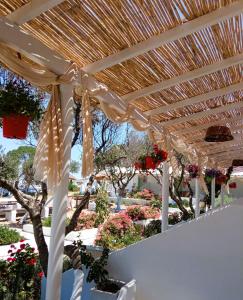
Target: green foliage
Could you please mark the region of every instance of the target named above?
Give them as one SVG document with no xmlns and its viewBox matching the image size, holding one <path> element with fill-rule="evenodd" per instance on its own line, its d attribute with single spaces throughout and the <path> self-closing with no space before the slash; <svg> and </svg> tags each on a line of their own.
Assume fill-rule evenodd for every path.
<svg viewBox="0 0 243 300">
<path fill-rule="evenodd" d="M 21 238 L 20 234 L 15 230 L 8 228 L 7 226 L 1 225 L 0 228 L 0 245 L 6 245 L 19 242 L 19 241 Z"/>
<path fill-rule="evenodd" d="M 96 201 L 96 214 L 95 227 L 97 227 L 105 221 L 109 215 L 109 197 L 107 192 L 104 187 L 100 187 L 98 191 Z"/>
<path fill-rule="evenodd" d="M 51 227 L 51 216 L 47 216 L 49 217 L 43 219 L 42 221 L 42 225 L 45 227 Z"/>
<path fill-rule="evenodd" d="M 10 257 L 5 261 L 0 261 L 0 299 L 7 300 L 13 299 L 20 300 L 34 300 L 39 299 L 40 295 L 40 282 L 43 275 L 40 266 L 38 262 L 38 257 L 33 248 L 31 248 L 29 244 L 21 244 L 19 249 L 16 249 L 14 245 L 10 245 L 9 255 Z"/>
<path fill-rule="evenodd" d="M 72 160 L 70 164 L 70 173 L 78 173 L 80 169 L 80 163 L 77 161 Z"/>
<path fill-rule="evenodd" d="M 68 185 L 68 190 L 71 192 L 75 192 L 79 191 L 79 187 L 77 185 L 70 181 Z"/>
<path fill-rule="evenodd" d="M 153 208 L 156 208 L 161 209 L 162 205 L 162 202 L 160 198 L 153 197 L 150 202 L 150 206 Z"/>
<path fill-rule="evenodd" d="M 144 232 L 144 237 L 148 238 L 148 237 L 161 233 L 161 220 L 154 220 L 152 221 L 145 227 Z"/>
<path fill-rule="evenodd" d="M 29 116 L 33 120 L 40 120 L 42 113 L 41 99 L 37 94 L 33 93 L 33 89 L 29 84 L 24 81 L 20 80 L 9 80 L 2 88 L 0 91 L 0 117 L 8 116 L 13 114 Z"/>
</svg>

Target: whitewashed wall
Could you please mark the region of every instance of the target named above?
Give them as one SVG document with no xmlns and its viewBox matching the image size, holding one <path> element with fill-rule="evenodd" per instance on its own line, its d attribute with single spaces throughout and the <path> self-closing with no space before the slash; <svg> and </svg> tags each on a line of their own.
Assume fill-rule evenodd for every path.
<svg viewBox="0 0 243 300">
<path fill-rule="evenodd" d="M 111 254 L 109 267 L 112 275 L 116 278 L 127 281 L 133 278 L 137 279 L 137 300 L 173 300 L 177 299 L 184 300 L 243 300 L 243 203 L 241 200 L 240 204 L 235 204 L 206 215 L 195 221 L 184 224 L 165 233 L 158 235 L 122 250 L 115 252 Z"/>
</svg>

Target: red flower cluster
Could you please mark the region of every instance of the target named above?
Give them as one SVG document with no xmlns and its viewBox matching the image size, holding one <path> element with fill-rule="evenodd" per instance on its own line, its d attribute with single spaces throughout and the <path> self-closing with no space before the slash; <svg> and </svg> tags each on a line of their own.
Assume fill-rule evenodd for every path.
<svg viewBox="0 0 243 300">
<path fill-rule="evenodd" d="M 167 152 L 164 151 L 158 148 L 158 145 L 154 145 L 153 150 L 153 152 L 146 156 L 141 156 L 138 161 L 134 164 L 136 170 L 145 171 L 151 169 L 153 170 L 157 168 L 162 162 L 166 160 L 168 156 Z"/>
<path fill-rule="evenodd" d="M 197 165 L 193 165 L 191 164 L 187 166 L 186 169 L 188 171 L 190 178 L 195 178 L 199 176 L 199 167 Z"/>
</svg>

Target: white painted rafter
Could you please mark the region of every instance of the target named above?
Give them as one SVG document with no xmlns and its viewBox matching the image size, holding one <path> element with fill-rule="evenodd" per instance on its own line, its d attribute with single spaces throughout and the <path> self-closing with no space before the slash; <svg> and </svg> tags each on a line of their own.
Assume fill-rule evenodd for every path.
<svg viewBox="0 0 243 300">
<path fill-rule="evenodd" d="M 63 2 L 65 1 L 63 0 L 33 0 L 28 3 L 15 10 L 15 11 L 8 15 L 7 18 L 12 22 L 18 25 L 21 25 L 37 17 L 43 13 L 49 10 Z"/>
<path fill-rule="evenodd" d="M 210 100 L 210 99 L 223 96 L 227 94 L 235 92 L 241 90 L 243 87 L 243 82 L 240 82 L 235 84 L 219 89 L 203 94 L 201 94 L 197 96 L 185 99 L 172 104 L 167 105 L 153 109 L 148 111 L 147 110 L 145 114 L 149 116 L 153 116 L 162 113 L 166 113 L 170 111 L 190 105 L 192 105 Z"/>
<path fill-rule="evenodd" d="M 185 116 L 162 122 L 160 123 L 162 126 L 170 126 L 182 123 L 187 122 L 192 120 L 201 118 L 216 114 L 235 109 L 238 109 L 243 107 L 243 101 L 239 101 L 241 102 L 237 102 L 230 104 L 226 105 L 217 107 L 218 108 L 208 109 L 208 110 L 195 113 L 192 114 L 188 116 Z"/>
<path fill-rule="evenodd" d="M 243 114 L 241 117 L 241 115 L 236 117 L 232 116 L 231 118 L 221 118 L 220 120 L 208 122 L 205 124 L 200 125 L 192 126 L 188 128 L 172 131 L 174 134 L 187 135 L 193 132 L 194 134 L 194 132 L 206 129 L 210 126 L 221 125 L 230 124 L 233 122 L 242 121 L 243 119 Z"/>
<path fill-rule="evenodd" d="M 227 156 L 228 153 L 230 156 L 236 156 L 234 155 L 242 156 L 243 158 L 243 154 L 242 147 L 238 148 L 240 149 L 230 150 L 226 150 L 223 152 L 219 153 L 207 155 L 208 156 L 212 157 L 217 158 L 224 156 Z"/>
<path fill-rule="evenodd" d="M 205 76 L 210 74 L 230 67 L 236 65 L 243 63 L 243 53 L 236 55 L 222 60 L 206 66 L 190 71 L 186 72 L 181 75 L 160 82 L 141 89 L 135 91 L 127 94 L 121 97 L 127 102 L 130 103 L 137 99 L 142 98 L 165 89 L 172 87 L 181 83 Z"/>
<path fill-rule="evenodd" d="M 174 28 L 152 37 L 146 40 L 107 57 L 88 65 L 83 68 L 84 71 L 90 74 L 93 74 L 132 58 L 136 57 L 149 51 L 159 47 L 167 43 L 174 41 L 191 34 L 235 16 L 240 14 L 243 10 L 243 1 L 240 1 L 226 6 L 218 9 L 210 13 L 187 22 Z"/>
</svg>

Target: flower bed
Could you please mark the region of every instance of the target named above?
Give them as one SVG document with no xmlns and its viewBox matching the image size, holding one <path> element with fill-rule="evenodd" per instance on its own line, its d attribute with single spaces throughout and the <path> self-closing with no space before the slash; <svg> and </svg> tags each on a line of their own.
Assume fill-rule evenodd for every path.
<svg viewBox="0 0 243 300">
<path fill-rule="evenodd" d="M 86 211 L 82 211 L 79 217 L 78 224 L 75 230 L 78 231 L 84 229 L 90 229 L 95 227 L 96 217 L 97 214 L 94 212 Z"/>
</svg>

